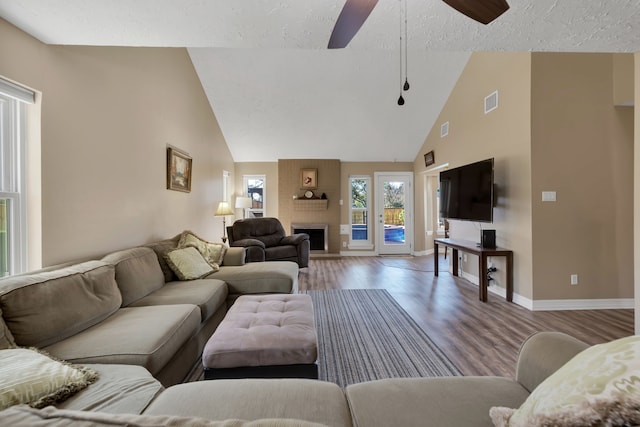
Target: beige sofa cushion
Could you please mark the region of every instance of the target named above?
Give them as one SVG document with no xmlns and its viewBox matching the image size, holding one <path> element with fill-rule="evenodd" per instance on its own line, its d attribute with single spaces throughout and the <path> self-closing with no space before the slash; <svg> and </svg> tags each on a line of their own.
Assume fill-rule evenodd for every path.
<svg viewBox="0 0 640 427">
<path fill-rule="evenodd" d="M 208 275 L 207 278 L 212 278 L 225 281 L 229 288 L 229 295 L 257 294 L 270 293 L 297 293 L 298 281 L 298 264 L 288 261 L 271 261 L 269 262 L 260 262 L 248 263 L 241 266 L 229 266 L 223 265 L 218 272 Z"/>
<path fill-rule="evenodd" d="M 112 413 L 123 413 L 140 414 L 158 394 L 162 392 L 165 388 L 142 366 L 111 364 L 88 364 L 84 367 L 91 369 L 99 374 L 97 381 L 78 393 L 55 406 L 61 409 L 96 411 Z"/>
<path fill-rule="evenodd" d="M 150 243 L 143 246 L 148 247 L 155 252 L 162 271 L 164 275 L 164 281 L 167 282 L 178 280 L 177 277 L 166 262 L 165 255 L 170 251 L 178 247 L 178 243 L 181 237 L 181 233 L 172 238 L 163 240 L 156 242 Z"/>
<path fill-rule="evenodd" d="M 108 414 L 104 413 L 67 410 L 62 410 L 50 407 L 39 410 L 21 406 L 11 408 L 0 412 L 0 425 L 9 425 L 13 427 L 65 427 L 71 425 L 75 427 L 157 427 L 161 426 L 170 427 L 322 427 L 322 425 L 299 420 L 267 419 L 253 421 L 235 420 L 226 420 L 218 421 L 202 419 L 188 416 L 153 416 L 126 414 Z"/>
<path fill-rule="evenodd" d="M 200 325 L 200 311 L 196 305 L 169 305 L 165 306 L 131 307 L 123 308 L 96 326 L 46 348 L 45 350 L 56 357 L 76 363 L 132 364 L 145 367 L 152 374 L 157 374 L 192 336 L 194 336 Z"/>
<path fill-rule="evenodd" d="M 299 379 L 245 379 L 241 380 L 226 380 L 204 381 L 171 386 L 149 405 L 143 414 L 152 415 L 170 414 L 180 416 L 190 416 L 221 420 L 234 418 L 248 420 L 257 420 L 267 418 L 281 418 L 296 419 L 333 426 L 351 426 L 351 418 L 344 394 L 336 384 L 317 380 Z"/>
<path fill-rule="evenodd" d="M 91 261 L 56 270 L 10 277 L 0 281 L 0 307 L 4 319 L 18 345 L 25 346 L 43 347 L 72 336 L 99 323 L 115 312 L 120 306 L 122 299 L 115 280 L 114 267 L 101 261 Z"/>
<path fill-rule="evenodd" d="M 2 317 L 2 311 L 0 307 L 0 349 L 4 349 L 11 348 L 15 347 L 15 341 L 11 332 L 4 321 Z"/>
<path fill-rule="evenodd" d="M 200 309 L 202 322 L 208 320 L 221 306 L 225 305 L 228 292 L 225 282 L 214 279 L 201 279 L 190 281 L 177 281 L 168 283 L 160 289 L 141 299 L 131 304 L 130 307 L 159 305 L 182 304 L 192 304 L 197 305 Z"/>
<path fill-rule="evenodd" d="M 496 405 L 519 406 L 530 395 L 523 387 L 513 380 L 501 377 L 441 377 L 437 378 L 405 378 L 380 380 L 350 385 L 345 389 L 355 426 L 420 426 L 429 425 L 443 427 L 481 427 L 491 426 L 492 422 L 489 414 L 490 408 Z"/>
<path fill-rule="evenodd" d="M 104 257 L 102 261 L 115 265 L 115 273 L 116 281 L 122 295 L 122 306 L 124 307 L 160 288 L 164 285 L 164 276 L 157 257 L 155 253 L 152 249 L 145 247 L 136 247 L 112 253 Z"/>
</svg>

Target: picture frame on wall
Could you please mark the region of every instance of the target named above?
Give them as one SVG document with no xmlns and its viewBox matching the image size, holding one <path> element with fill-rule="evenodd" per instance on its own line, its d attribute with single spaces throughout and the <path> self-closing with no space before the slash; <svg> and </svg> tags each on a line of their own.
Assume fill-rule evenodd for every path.
<svg viewBox="0 0 640 427">
<path fill-rule="evenodd" d="M 435 159 L 434 152 L 433 150 L 425 154 L 424 155 L 425 167 L 431 166 L 431 165 L 435 164 Z"/>
<path fill-rule="evenodd" d="M 302 168 L 301 171 L 301 189 L 317 189 L 318 170 L 315 168 Z"/>
<path fill-rule="evenodd" d="M 172 147 L 167 147 L 167 189 L 184 192 L 191 192 L 192 174 L 192 158 L 187 154 Z"/>
</svg>

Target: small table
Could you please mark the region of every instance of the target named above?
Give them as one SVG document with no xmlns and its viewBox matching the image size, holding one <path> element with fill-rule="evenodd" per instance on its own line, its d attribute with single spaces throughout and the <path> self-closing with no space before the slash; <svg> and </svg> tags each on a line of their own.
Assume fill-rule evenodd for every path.
<svg viewBox="0 0 640 427">
<path fill-rule="evenodd" d="M 453 272 L 453 276 L 458 276 L 458 250 L 479 256 L 479 273 L 480 277 L 479 292 L 479 299 L 486 303 L 488 299 L 488 265 L 487 258 L 491 256 L 504 256 L 507 262 L 506 269 L 506 300 L 511 303 L 513 299 L 513 251 L 502 248 L 485 248 L 480 246 L 475 242 L 457 239 L 445 238 L 434 238 L 435 265 L 434 272 L 437 277 L 439 272 L 438 263 L 438 249 L 440 245 L 452 248 Z"/>
</svg>

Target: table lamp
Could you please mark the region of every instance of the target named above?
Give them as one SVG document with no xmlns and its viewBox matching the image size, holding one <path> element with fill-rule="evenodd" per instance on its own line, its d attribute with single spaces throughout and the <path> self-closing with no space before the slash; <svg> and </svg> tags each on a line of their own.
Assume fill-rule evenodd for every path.
<svg viewBox="0 0 640 427">
<path fill-rule="evenodd" d="M 240 209 L 240 207 L 243 211 L 243 218 L 247 218 L 246 217 L 245 209 L 253 207 L 252 206 L 252 199 L 249 197 L 242 197 L 238 196 L 240 197 L 236 197 L 235 206 L 235 208 Z"/>
<path fill-rule="evenodd" d="M 226 243 L 227 239 L 226 234 L 226 216 L 229 215 L 233 215 L 234 213 L 231 209 L 228 202 L 224 201 L 219 203 L 218 207 L 214 215 L 217 216 L 222 216 L 223 218 L 223 234 L 222 239 L 223 243 Z"/>
</svg>

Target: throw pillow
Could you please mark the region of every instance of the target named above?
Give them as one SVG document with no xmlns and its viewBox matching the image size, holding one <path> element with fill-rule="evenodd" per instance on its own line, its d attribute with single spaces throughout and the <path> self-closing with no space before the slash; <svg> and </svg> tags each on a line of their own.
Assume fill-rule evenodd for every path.
<svg viewBox="0 0 640 427">
<path fill-rule="evenodd" d="M 168 264 L 178 277 L 181 280 L 192 280 L 201 278 L 217 270 L 214 267 L 207 263 L 198 250 L 194 247 L 189 246 L 184 248 L 176 249 L 167 253 L 166 258 Z"/>
<path fill-rule="evenodd" d="M 217 266 L 221 265 L 227 249 L 225 244 L 209 242 L 201 238 L 191 231 L 184 231 L 181 236 L 178 247 L 182 248 L 192 246 L 196 248 L 210 265 L 214 264 Z"/>
<path fill-rule="evenodd" d="M 63 400 L 78 392 L 97 380 L 98 374 L 89 368 L 72 365 L 66 362 L 53 359 L 48 355 L 34 349 L 24 348 L 13 348 L 0 350 L 0 399 L 0 409 L 5 409 L 14 405 L 27 404 L 36 408 L 41 408 Z"/>
<path fill-rule="evenodd" d="M 616 426 L 640 425 L 640 336 L 632 336 L 603 344 L 592 346 L 577 355 L 539 385 L 518 410 L 499 407 L 491 408 L 490 415 L 495 426 L 549 426 L 553 425 L 572 426 L 593 426 L 597 425 Z"/>
</svg>

